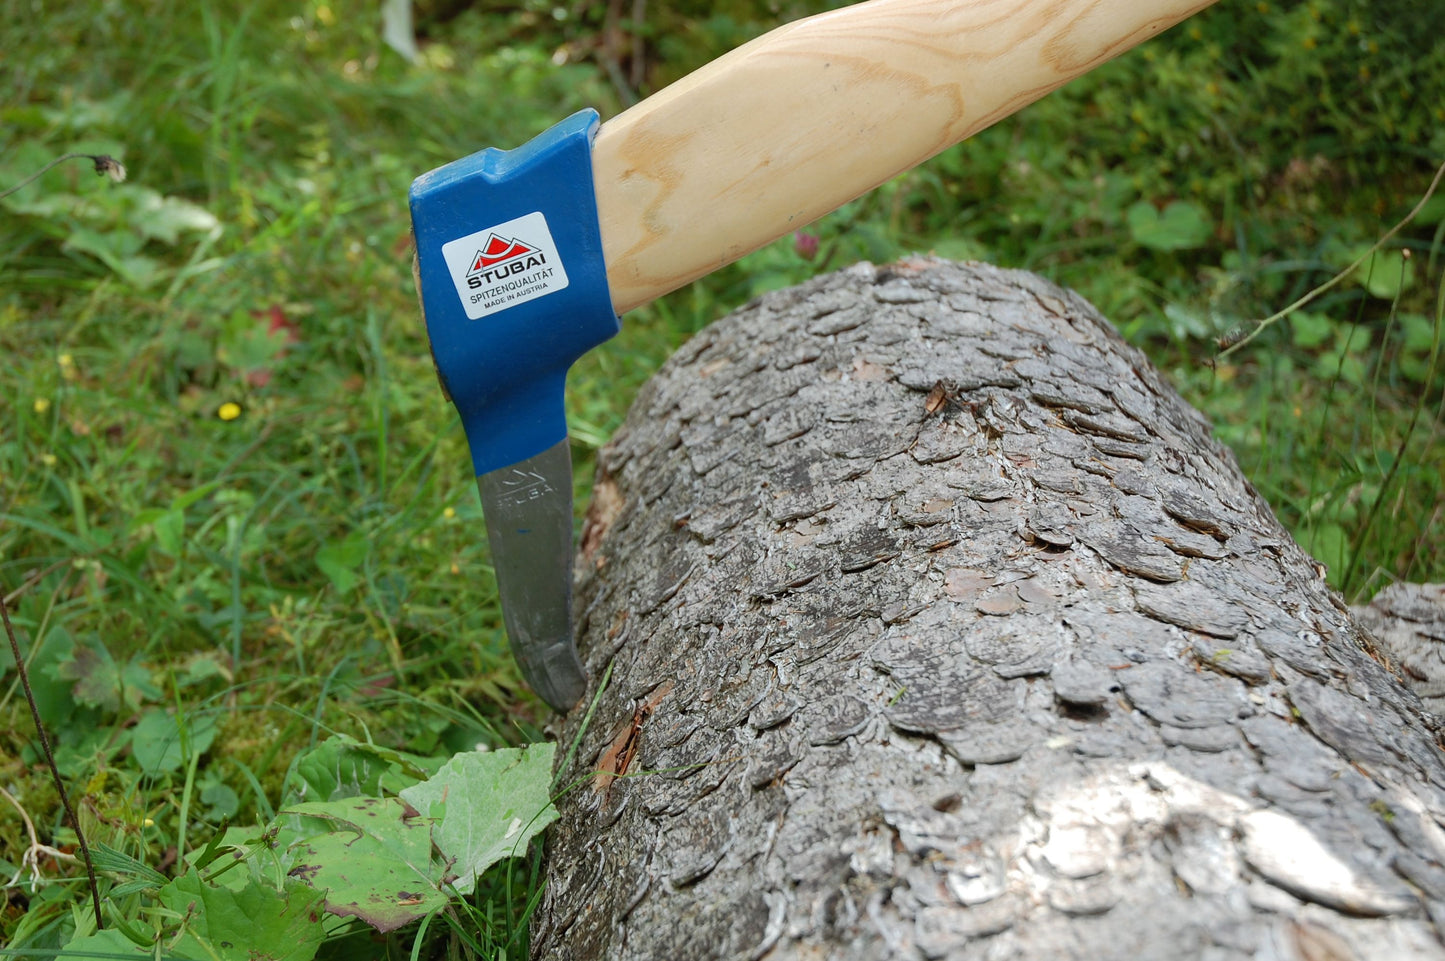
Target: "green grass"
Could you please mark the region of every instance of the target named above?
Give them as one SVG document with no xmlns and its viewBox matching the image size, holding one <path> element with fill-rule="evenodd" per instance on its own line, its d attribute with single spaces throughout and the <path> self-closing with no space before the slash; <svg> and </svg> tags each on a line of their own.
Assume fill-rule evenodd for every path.
<svg viewBox="0 0 1445 961">
<path fill-rule="evenodd" d="M 130 168 L 127 184 L 110 185 L 81 164 L 62 165 L 0 203 L 0 591 L 9 593 L 43 714 L 90 836 L 165 870 L 209 841 L 224 818 L 247 825 L 270 817 L 299 751 L 337 731 L 424 756 L 538 738 L 546 710 L 521 689 L 507 655 L 464 437 L 437 389 L 411 281 L 405 191 L 413 176 L 488 144 L 516 145 L 582 105 L 605 114 L 808 6 L 674 5 L 608 47 L 606 6 L 525 5 L 444 19 L 421 4 L 424 61 L 410 66 L 380 43 L 376 19 L 311 1 L 243 5 L 241 13 L 174 1 L 37 5 L 0 0 L 6 22 L 27 22 L 28 45 L 6 50 L 15 86 L 0 107 L 0 190 L 68 151 L 114 153 Z M 864 258 L 882 262 L 918 250 L 1036 270 L 1091 298 L 1211 418 L 1259 490 L 1352 600 L 1395 580 L 1445 580 L 1441 354 L 1445 200 L 1437 198 L 1364 271 L 1222 360 L 1216 342 L 1327 281 L 1418 202 L 1445 148 L 1445 13 L 1426 1 L 1379 10 L 1355 0 L 1273 5 L 1227 2 L 814 225 L 815 258 L 789 238 L 625 318 L 620 338 L 578 363 L 569 386 L 580 507 L 595 450 L 618 424 L 634 391 L 684 338 L 749 297 Z M 0 654 L 0 774 L 45 841 L 70 844 L 7 654 Z M 85 899 L 73 865 L 44 864 L 48 885 L 9 889 L 0 938 L 39 949 L 63 944 Z M 472 952 L 516 958 L 530 884 L 503 874 L 467 908 Z M 28 843 L 20 816 L 0 803 L 0 871 L 13 871 Z M 184 733 L 184 747 L 158 759 L 132 749 L 136 730 Z M 381 944 L 336 943 L 336 956 L 407 951 L 406 931 Z M 427 956 L 463 935 L 438 925 L 428 937 Z"/>
</svg>

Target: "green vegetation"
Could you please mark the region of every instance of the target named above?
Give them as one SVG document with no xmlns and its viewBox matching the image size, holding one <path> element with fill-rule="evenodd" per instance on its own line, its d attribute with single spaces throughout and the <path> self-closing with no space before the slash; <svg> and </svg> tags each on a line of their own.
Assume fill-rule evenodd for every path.
<svg viewBox="0 0 1445 961">
<path fill-rule="evenodd" d="M 422 57 L 411 65 L 380 42 L 380 18 L 310 0 L 233 4 L 0 1 L 4 22 L 26 26 L 6 47 L 7 96 L 0 105 L 0 191 L 68 152 L 113 154 L 130 172 L 120 185 L 77 163 L 61 164 L 0 202 L 0 573 L 60 769 L 101 866 L 109 951 L 162 936 L 161 949 L 193 957 L 245 917 L 272 917 L 261 888 L 306 899 L 258 838 L 353 837 L 339 808 L 285 815 L 301 803 L 389 804 L 406 785 L 431 784 L 452 753 L 536 741 L 547 712 L 521 688 L 507 654 L 462 432 L 437 390 L 412 288 L 405 193 L 412 176 L 486 145 L 516 145 L 577 108 L 595 105 L 606 115 L 767 28 L 818 6 L 680 3 L 631 23 L 620 4 L 417 5 Z M 1224 3 L 783 242 L 626 318 L 620 338 L 580 362 L 569 383 L 579 504 L 585 504 L 592 452 L 619 423 L 634 390 L 686 336 L 749 297 L 864 258 L 883 262 L 917 250 L 1032 269 L 1081 290 L 1151 356 L 1213 421 L 1261 492 L 1351 599 L 1398 579 L 1445 579 L 1441 345 L 1445 324 L 1445 196 L 1439 196 L 1351 277 L 1225 358 L 1217 348 L 1345 268 L 1419 201 L 1445 152 L 1445 9 L 1433 0 Z M 8 651 L 0 651 L 0 786 L 0 870 L 8 880 L 0 936 L 12 949 L 52 951 L 92 931 L 82 869 L 32 844 L 25 818 L 58 855 L 75 853 Z M 536 858 L 493 866 L 430 921 L 377 930 L 330 914 L 284 942 L 332 957 L 524 957 Z M 332 754 L 378 773 L 354 784 L 317 780 Z M 470 776 L 465 791 L 507 790 L 515 776 Z M 218 859 L 240 852 L 246 865 L 214 878 Z"/>
</svg>

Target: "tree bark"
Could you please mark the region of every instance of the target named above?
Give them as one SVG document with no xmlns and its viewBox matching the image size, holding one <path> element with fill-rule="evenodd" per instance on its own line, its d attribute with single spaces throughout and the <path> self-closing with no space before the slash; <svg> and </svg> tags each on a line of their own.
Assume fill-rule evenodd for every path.
<svg viewBox="0 0 1445 961">
<path fill-rule="evenodd" d="M 1406 685 L 1418 694 L 1427 710 L 1438 715 L 1445 711 L 1445 584 L 1413 584 L 1400 583 L 1387 586 L 1366 605 L 1351 609 L 1359 623 L 1373 635 L 1381 652 L 1394 664 Z"/>
<path fill-rule="evenodd" d="M 611 671 L 590 718 L 584 705 L 565 720 L 563 782 L 577 781 L 549 838 L 547 891 L 535 917 L 533 956 L 552 959 L 1198 958 L 1381 959 L 1445 958 L 1445 772 L 1435 719 L 1386 668 L 1315 562 L 1290 539 L 1199 415 L 1079 296 L 1026 273 L 921 259 L 881 269 L 864 264 L 758 300 L 694 337 L 641 392 L 623 428 L 603 451 L 578 567 L 578 630 L 593 689 Z"/>
</svg>

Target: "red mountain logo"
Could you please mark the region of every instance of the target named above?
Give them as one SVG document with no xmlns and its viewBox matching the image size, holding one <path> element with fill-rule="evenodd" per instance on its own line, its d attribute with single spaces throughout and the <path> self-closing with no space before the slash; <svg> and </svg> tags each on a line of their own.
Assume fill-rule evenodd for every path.
<svg viewBox="0 0 1445 961">
<path fill-rule="evenodd" d="M 468 319 L 475 320 L 566 288 L 569 283 L 560 254 L 542 211 L 535 211 L 508 221 L 488 225 L 442 244 L 442 253 L 448 274 L 455 285 Z"/>
<path fill-rule="evenodd" d="M 501 263 L 538 252 L 537 248 L 515 238 L 505 239 L 494 234 L 489 234 L 483 246 L 476 252 L 467 271 L 468 277 L 488 270 Z"/>
</svg>

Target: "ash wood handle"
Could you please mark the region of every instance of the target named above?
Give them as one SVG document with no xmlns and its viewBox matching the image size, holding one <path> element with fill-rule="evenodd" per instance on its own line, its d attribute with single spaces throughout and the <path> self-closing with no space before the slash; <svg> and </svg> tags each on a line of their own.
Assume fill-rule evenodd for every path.
<svg viewBox="0 0 1445 961">
<path fill-rule="evenodd" d="M 796 230 L 1209 5 L 1214 0 L 871 0 L 782 26 L 711 63 L 601 125 L 593 146 L 593 167 L 602 237 L 614 309 L 620 314 L 709 273 L 792 230 Z"/>
</svg>

